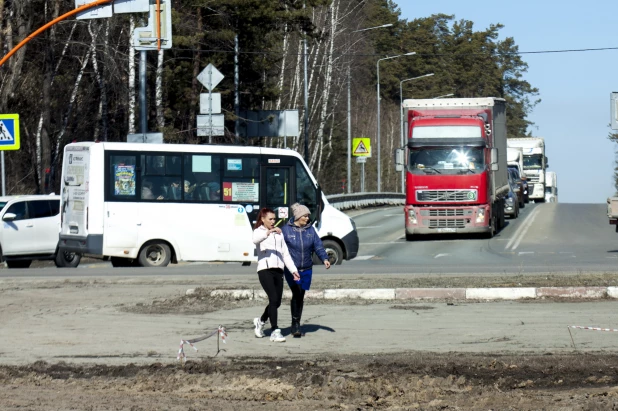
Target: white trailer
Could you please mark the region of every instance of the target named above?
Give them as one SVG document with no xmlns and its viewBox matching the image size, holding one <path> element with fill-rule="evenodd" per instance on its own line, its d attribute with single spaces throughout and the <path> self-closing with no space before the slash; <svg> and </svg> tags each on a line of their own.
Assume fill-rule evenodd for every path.
<svg viewBox="0 0 618 411">
<path fill-rule="evenodd" d="M 524 160 L 523 149 L 519 147 L 507 147 L 507 162 L 508 166 L 515 166 L 518 170 L 521 177 L 525 177 L 524 166 Z"/>
<path fill-rule="evenodd" d="M 548 171 L 546 174 L 546 181 L 545 200 L 546 202 L 557 203 L 558 201 L 557 177 L 556 173 L 552 171 Z"/>
<path fill-rule="evenodd" d="M 546 171 L 545 171 L 548 166 L 548 160 L 545 154 L 545 146 L 543 138 L 535 137 L 523 137 L 521 138 L 511 138 L 507 139 L 507 146 L 514 148 L 521 148 L 523 152 L 523 168 L 527 178 L 529 189 L 529 198 L 537 202 L 545 202 Z"/>
</svg>

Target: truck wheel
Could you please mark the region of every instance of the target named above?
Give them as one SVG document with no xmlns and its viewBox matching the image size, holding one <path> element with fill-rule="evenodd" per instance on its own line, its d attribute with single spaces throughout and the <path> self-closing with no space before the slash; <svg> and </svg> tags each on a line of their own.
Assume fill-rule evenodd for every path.
<svg viewBox="0 0 618 411">
<path fill-rule="evenodd" d="M 17 269 L 24 268 L 22 269 L 29 268 L 32 262 L 32 260 L 15 260 L 13 261 L 6 261 L 8 268 L 13 268 Z"/>
<path fill-rule="evenodd" d="M 329 261 L 331 265 L 338 265 L 342 264 L 343 260 L 343 252 L 341 247 L 336 241 L 330 240 L 324 240 L 323 243 L 324 248 L 328 256 Z M 320 262 L 321 265 L 324 262 Z"/>
<path fill-rule="evenodd" d="M 171 249 L 166 243 L 151 242 L 143 246 L 138 256 L 139 265 L 143 267 L 165 267 L 171 262 Z"/>
<path fill-rule="evenodd" d="M 81 254 L 76 253 L 67 251 L 63 252 L 59 250 L 56 254 L 55 260 L 54 260 L 56 267 L 63 268 L 74 268 L 78 266 L 81 260 Z"/>
<path fill-rule="evenodd" d="M 406 241 L 413 241 L 414 239 L 414 238 L 413 234 L 410 234 L 406 232 L 405 235 Z"/>
</svg>

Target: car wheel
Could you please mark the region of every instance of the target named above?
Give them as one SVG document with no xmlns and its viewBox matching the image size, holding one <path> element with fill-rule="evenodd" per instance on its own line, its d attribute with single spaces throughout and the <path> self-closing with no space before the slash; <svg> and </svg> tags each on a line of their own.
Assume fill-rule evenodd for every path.
<svg viewBox="0 0 618 411">
<path fill-rule="evenodd" d="M 328 256 L 329 261 L 331 265 L 338 265 L 342 264 L 343 260 L 343 252 L 341 247 L 336 241 L 332 240 L 325 240 L 323 243 L 326 252 Z"/>
<path fill-rule="evenodd" d="M 163 243 L 154 242 L 152 243 L 148 243 L 142 247 L 138 257 L 139 265 L 143 267 L 164 267 L 168 265 L 171 260 L 171 249 L 167 244 Z"/>
<path fill-rule="evenodd" d="M 56 267 L 63 268 L 74 268 L 78 266 L 81 260 L 81 254 L 65 251 L 58 251 L 55 258 L 55 263 Z"/>
<path fill-rule="evenodd" d="M 15 260 L 13 261 L 6 261 L 8 268 L 13 268 L 17 269 L 22 268 L 29 268 L 32 262 L 32 260 Z"/>
</svg>

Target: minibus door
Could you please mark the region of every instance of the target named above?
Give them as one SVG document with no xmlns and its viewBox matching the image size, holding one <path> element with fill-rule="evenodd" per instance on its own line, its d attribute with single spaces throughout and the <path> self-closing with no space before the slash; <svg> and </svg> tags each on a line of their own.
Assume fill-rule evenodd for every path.
<svg viewBox="0 0 618 411">
<path fill-rule="evenodd" d="M 276 220 L 276 226 L 281 227 L 287 223 L 288 219 L 292 216 L 290 207 L 293 202 L 291 201 L 293 192 L 294 170 L 292 166 L 273 166 L 269 165 L 262 167 L 261 174 L 263 181 L 261 185 L 261 207 L 266 207 L 271 209 L 275 212 Z"/>
</svg>

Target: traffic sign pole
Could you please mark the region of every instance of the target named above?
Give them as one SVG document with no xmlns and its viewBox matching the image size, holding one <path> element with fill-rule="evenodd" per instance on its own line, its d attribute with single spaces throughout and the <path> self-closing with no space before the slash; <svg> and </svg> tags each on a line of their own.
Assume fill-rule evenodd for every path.
<svg viewBox="0 0 618 411">
<path fill-rule="evenodd" d="M 4 151 L 0 151 L 1 174 L 2 178 L 1 177 L 2 187 L 2 196 L 6 196 L 6 191 L 5 172 L 5 160 Z"/>
</svg>

